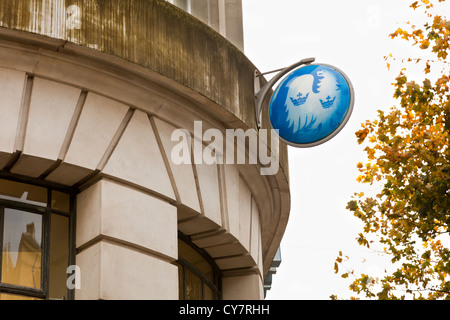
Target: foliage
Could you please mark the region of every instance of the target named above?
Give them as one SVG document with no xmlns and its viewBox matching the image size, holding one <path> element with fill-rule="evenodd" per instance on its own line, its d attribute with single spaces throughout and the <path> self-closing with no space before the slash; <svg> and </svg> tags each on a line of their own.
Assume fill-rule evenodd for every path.
<svg viewBox="0 0 450 320">
<path fill-rule="evenodd" d="M 447 60 L 450 49 L 450 21 L 433 12 L 433 1 L 423 0 L 412 3 L 412 10 L 423 10 L 428 21 L 421 29 L 408 23 L 408 31 L 400 28 L 390 35 L 391 38 L 401 38 L 422 49 L 424 54 L 431 54 L 433 59 L 414 59 L 418 63 L 424 63 L 423 80 L 417 82 L 408 78 L 406 68 L 401 71 L 393 84 L 395 97 L 398 103 L 387 112 L 379 110 L 377 119 L 365 122 L 356 134 L 358 144 L 364 144 L 368 162 L 356 164 L 360 174 L 357 180 L 362 183 L 383 185 L 374 197 L 370 197 L 357 192 L 346 208 L 363 222 L 363 230 L 357 240 L 360 245 L 370 247 L 376 242 L 381 245 L 385 253 L 390 255 L 394 271 L 385 273 L 384 277 L 376 281 L 369 275 L 355 275 L 354 271 L 344 272 L 341 277 L 354 277 L 350 290 L 367 298 L 390 299 L 450 299 L 450 250 L 449 246 L 450 206 L 450 96 L 448 64 Z M 335 264 L 336 274 L 346 260 L 340 251 Z M 436 80 L 428 79 L 435 74 Z"/>
</svg>

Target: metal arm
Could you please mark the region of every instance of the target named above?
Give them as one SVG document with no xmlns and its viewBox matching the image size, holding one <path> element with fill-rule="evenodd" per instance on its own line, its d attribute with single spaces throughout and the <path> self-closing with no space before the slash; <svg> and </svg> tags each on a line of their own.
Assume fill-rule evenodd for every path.
<svg viewBox="0 0 450 320">
<path fill-rule="evenodd" d="M 262 120 L 261 119 L 263 104 L 270 90 L 275 84 L 278 81 L 285 75 L 292 70 L 302 65 L 306 64 L 310 64 L 315 61 L 315 58 L 306 58 L 286 68 L 272 71 L 261 74 L 255 71 L 255 108 L 256 118 L 258 129 L 260 129 Z M 276 75 L 259 90 L 259 81 L 258 77 L 268 73 L 276 72 L 281 71 Z"/>
</svg>

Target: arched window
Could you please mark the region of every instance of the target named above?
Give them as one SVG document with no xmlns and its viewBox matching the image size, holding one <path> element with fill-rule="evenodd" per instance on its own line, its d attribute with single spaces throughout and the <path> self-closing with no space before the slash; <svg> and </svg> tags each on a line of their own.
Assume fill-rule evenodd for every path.
<svg viewBox="0 0 450 320">
<path fill-rule="evenodd" d="M 220 271 L 212 259 L 212 258 L 190 241 L 188 237 L 184 236 L 183 234 L 179 234 L 178 244 L 179 258 L 176 264 L 179 269 L 179 300 L 217 300 L 221 299 L 221 286 Z"/>
<path fill-rule="evenodd" d="M 0 179 L 0 245 L 1 251 L 0 274 L 0 300 L 31 299 L 73 299 L 73 292 L 67 288 L 67 269 L 69 265 L 74 264 L 74 213 L 74 195 L 57 189 L 4 179 Z"/>
</svg>

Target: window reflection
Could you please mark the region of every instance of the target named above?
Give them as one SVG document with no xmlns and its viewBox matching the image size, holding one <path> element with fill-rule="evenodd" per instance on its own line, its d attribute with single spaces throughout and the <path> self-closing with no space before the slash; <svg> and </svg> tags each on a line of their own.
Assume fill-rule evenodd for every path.
<svg viewBox="0 0 450 320">
<path fill-rule="evenodd" d="M 4 214 L 3 250 L 2 257 L 2 272 L 1 276 L 2 282 L 17 285 L 34 288 L 41 288 L 41 250 L 42 228 L 42 216 L 24 211 L 6 208 Z"/>
<path fill-rule="evenodd" d="M 186 275 L 186 300 L 202 300 L 202 282 L 200 278 L 193 273 L 191 271 L 187 270 Z"/>
<path fill-rule="evenodd" d="M 0 178 L 0 300 L 57 299 L 73 299 L 73 291 L 68 290 L 66 283 L 68 275 L 66 271 L 72 257 L 71 246 L 73 242 L 73 233 L 70 232 L 73 219 L 73 207 L 71 194 L 48 188 Z"/>
</svg>

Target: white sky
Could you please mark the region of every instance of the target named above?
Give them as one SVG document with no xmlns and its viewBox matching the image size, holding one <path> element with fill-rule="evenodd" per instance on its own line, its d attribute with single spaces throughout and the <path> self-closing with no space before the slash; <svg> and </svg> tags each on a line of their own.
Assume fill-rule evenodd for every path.
<svg viewBox="0 0 450 320">
<path fill-rule="evenodd" d="M 367 190 L 367 186 L 356 183 L 357 172 L 356 163 L 364 160 L 365 155 L 354 134 L 365 120 L 375 118 L 377 109 L 386 109 L 394 104 L 392 83 L 399 72 L 399 64 L 392 63 L 391 70 L 387 70 L 384 56 L 393 53 L 397 58 L 420 57 L 420 50 L 411 50 L 409 44 L 402 40 L 392 40 L 387 36 L 410 19 L 420 27 L 416 14 L 409 6 L 414 0 L 339 0 L 243 0 L 244 20 L 244 41 L 245 53 L 260 71 L 264 72 L 288 66 L 304 58 L 315 57 L 316 61 L 333 65 L 342 70 L 350 79 L 354 87 L 356 100 L 353 113 L 345 128 L 334 138 L 322 145 L 307 149 L 289 148 L 291 191 L 291 212 L 287 228 L 281 244 L 282 263 L 273 279 L 272 288 L 265 299 L 328 299 L 333 293 L 345 299 L 353 294 L 347 289 L 350 282 L 333 273 L 334 262 L 340 249 L 349 256 L 359 272 L 381 274 L 389 261 L 374 252 L 359 246 L 354 238 L 361 230 L 359 220 L 344 208 L 353 193 Z M 446 3 L 442 15 L 450 15 L 450 4 Z"/>
</svg>

